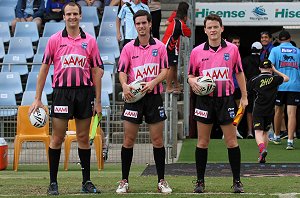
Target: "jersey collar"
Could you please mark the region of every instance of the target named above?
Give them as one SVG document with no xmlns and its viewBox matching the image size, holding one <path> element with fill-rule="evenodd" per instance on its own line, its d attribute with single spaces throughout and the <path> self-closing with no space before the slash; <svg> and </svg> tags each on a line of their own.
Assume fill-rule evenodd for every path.
<svg viewBox="0 0 300 198">
<path fill-rule="evenodd" d="M 155 45 L 156 43 L 153 37 L 151 35 L 149 39 L 149 44 L 151 45 Z M 139 46 L 140 44 L 138 37 L 135 39 L 134 46 Z"/>
<path fill-rule="evenodd" d="M 86 38 L 86 34 L 85 33 L 82 29 L 83 28 L 79 27 L 80 31 L 80 34 L 81 38 L 85 39 Z M 68 32 L 67 34 L 66 26 L 62 32 L 62 37 L 68 37 Z"/>
<path fill-rule="evenodd" d="M 221 46 L 222 48 L 227 47 L 227 45 L 225 41 L 226 40 L 221 39 Z M 206 40 L 203 50 L 209 50 L 209 42 L 207 41 Z"/>
</svg>

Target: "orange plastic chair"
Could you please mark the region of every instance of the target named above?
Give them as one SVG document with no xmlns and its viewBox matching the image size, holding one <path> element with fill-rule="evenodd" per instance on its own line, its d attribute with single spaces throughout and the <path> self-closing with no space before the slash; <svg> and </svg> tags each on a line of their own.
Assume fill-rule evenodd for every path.
<svg viewBox="0 0 300 198">
<path fill-rule="evenodd" d="M 48 151 L 50 142 L 49 127 L 49 122 L 48 120 L 45 126 L 41 128 L 37 128 L 32 125 L 31 124 L 29 120 L 28 111 L 30 106 L 20 106 L 18 107 L 17 120 L 17 133 L 14 140 L 14 150 L 13 171 L 17 171 L 18 167 L 19 159 L 20 152 L 22 147 L 22 143 L 27 141 L 42 142 L 45 144 L 46 153 L 48 162 L 48 168 L 49 166 L 49 160 Z M 48 115 L 49 113 L 48 108 L 46 108 L 46 111 Z"/>
<path fill-rule="evenodd" d="M 69 120 L 68 125 L 68 130 L 67 135 L 66 133 L 64 144 L 65 157 L 64 166 L 64 170 L 68 171 L 68 164 L 71 146 L 71 143 L 75 141 L 77 141 L 76 132 L 76 128 L 75 119 L 71 120 Z M 97 132 L 94 141 L 94 145 L 97 161 L 98 170 L 102 170 L 104 167 L 104 161 L 102 153 L 102 130 L 99 126 L 97 129 Z M 91 123 L 90 129 L 91 132 L 92 125 Z M 90 122 L 93 123 L 93 119 Z M 70 133 L 68 133 L 68 132 L 72 132 Z"/>
</svg>

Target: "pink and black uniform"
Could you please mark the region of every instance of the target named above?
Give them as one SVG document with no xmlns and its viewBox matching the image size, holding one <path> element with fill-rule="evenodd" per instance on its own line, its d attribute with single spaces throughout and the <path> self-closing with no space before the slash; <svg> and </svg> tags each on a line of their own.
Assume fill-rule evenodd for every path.
<svg viewBox="0 0 300 198">
<path fill-rule="evenodd" d="M 95 38 L 85 32 L 84 33 L 80 27 L 80 34 L 75 39 L 69 36 L 66 29 L 58 32 L 50 37 L 46 47 L 43 59 L 43 63 L 49 65 L 54 63 L 54 72 L 52 86 L 54 89 L 53 95 L 52 116 L 63 118 L 72 118 L 73 116 L 80 119 L 90 117 L 91 114 L 86 112 L 82 106 L 78 106 L 78 98 L 84 98 L 83 101 L 87 101 L 89 108 L 87 109 L 91 109 L 91 103 L 94 98 L 92 77 L 91 72 L 91 68 L 95 67 L 99 67 L 103 69 L 103 65 Z M 66 92 L 68 92 L 70 98 L 67 97 L 63 98 L 59 98 L 66 95 Z M 75 88 L 77 89 L 68 89 L 70 88 Z"/>
<path fill-rule="evenodd" d="M 120 56 L 119 63 L 118 72 L 122 72 L 127 74 L 127 85 L 134 81 L 138 81 L 147 82 L 151 81 L 157 77 L 160 73 L 160 69 L 168 69 L 168 61 L 166 49 L 164 44 L 156 38 L 150 37 L 148 46 L 141 46 L 138 38 L 128 43 L 123 49 Z M 147 93 L 143 98 L 135 103 L 125 103 L 124 108 L 122 119 L 130 121 L 138 124 L 142 123 L 143 114 L 145 116 L 145 121 L 148 123 L 154 123 L 167 119 L 165 114 L 161 96 L 160 94 L 163 92 L 163 87 L 162 83 L 157 84 L 151 93 Z"/>
<path fill-rule="evenodd" d="M 189 75 L 200 76 L 208 76 L 212 78 L 216 83 L 216 87 L 214 91 L 210 94 L 206 96 L 198 96 L 197 99 L 195 112 L 194 116 L 197 121 L 201 121 L 208 124 L 212 123 L 214 117 L 218 117 L 219 124 L 226 124 L 232 121 L 235 115 L 234 111 L 234 107 L 233 94 L 235 89 L 232 76 L 234 72 L 235 73 L 243 72 L 240 55 L 238 49 L 235 45 L 225 41 L 221 39 L 221 44 L 217 50 L 215 51 L 210 47 L 208 42 L 204 43 L 193 49 L 191 53 L 190 60 L 189 70 L 188 71 Z M 204 105 L 202 100 L 208 100 L 207 106 Z M 225 102 L 226 106 L 222 106 Z"/>
</svg>

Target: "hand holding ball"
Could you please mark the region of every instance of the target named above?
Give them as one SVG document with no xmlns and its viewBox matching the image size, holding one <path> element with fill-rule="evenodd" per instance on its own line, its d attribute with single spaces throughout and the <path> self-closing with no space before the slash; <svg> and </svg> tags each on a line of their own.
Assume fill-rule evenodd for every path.
<svg viewBox="0 0 300 198">
<path fill-rule="evenodd" d="M 213 79 L 208 76 L 205 76 L 201 77 L 197 79 L 197 83 L 200 88 L 201 89 L 197 92 L 194 93 L 198 95 L 201 96 L 207 95 L 209 94 L 214 91 L 214 90 L 216 86 L 215 81 L 214 83 Z"/>
<path fill-rule="evenodd" d="M 43 108 L 38 108 L 38 109 L 30 114 L 29 119 L 32 125 L 38 128 L 44 127 L 47 122 L 48 118 L 48 116 L 46 112 Z"/>
<path fill-rule="evenodd" d="M 130 84 L 130 85 L 133 89 L 132 88 L 131 93 L 135 96 L 130 100 L 125 100 L 123 93 L 122 96 L 125 102 L 128 103 L 133 103 L 138 101 L 145 96 L 146 92 L 142 92 L 142 90 L 144 87 L 144 83 L 139 81 L 135 81 L 131 83 Z"/>
</svg>

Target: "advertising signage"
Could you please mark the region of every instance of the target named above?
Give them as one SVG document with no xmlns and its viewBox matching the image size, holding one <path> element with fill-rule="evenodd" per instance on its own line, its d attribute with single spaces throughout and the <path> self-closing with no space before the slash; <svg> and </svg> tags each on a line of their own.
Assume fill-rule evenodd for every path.
<svg viewBox="0 0 300 198">
<path fill-rule="evenodd" d="M 210 14 L 217 14 L 222 18 L 224 25 L 237 26 L 275 26 L 300 25 L 300 2 L 291 2 L 279 3 L 275 2 L 263 3 L 258 2 L 248 3 L 204 3 L 196 2 L 196 11 L 195 9 L 196 25 L 199 26 L 203 26 L 203 22 L 205 17 Z"/>
</svg>

